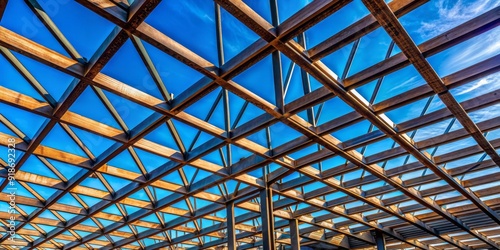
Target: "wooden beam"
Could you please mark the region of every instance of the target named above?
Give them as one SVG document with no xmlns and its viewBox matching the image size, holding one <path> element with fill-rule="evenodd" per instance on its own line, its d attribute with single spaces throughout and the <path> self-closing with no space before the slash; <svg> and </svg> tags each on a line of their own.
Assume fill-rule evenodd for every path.
<svg viewBox="0 0 500 250">
<path fill-rule="evenodd" d="M 128 222 L 135 221 L 151 214 L 160 209 L 163 209 L 170 206 L 175 203 L 185 199 L 186 197 L 195 195 L 206 189 L 208 184 L 215 185 L 222 183 L 228 179 L 240 174 L 238 171 L 231 171 L 233 175 L 227 175 L 222 178 L 215 178 L 210 176 L 191 185 L 188 191 L 184 194 L 175 193 L 158 201 L 157 206 L 154 210 L 140 210 L 130 216 Z M 149 180 L 145 184 L 158 179 L 183 166 L 184 165 L 168 163 L 156 169 L 149 174 Z M 116 197 L 113 201 L 117 202 L 133 193 L 138 189 L 144 186 L 132 186 L 134 188 L 121 190 L 117 192 Z M 134 236 L 129 238 L 125 239 L 114 245 L 114 247 L 121 246 L 137 239 Z M 100 236 L 98 235 L 89 235 L 76 244 L 81 244 L 89 241 Z M 160 233 L 155 228 L 142 233 L 142 237 L 148 237 L 149 234 L 155 234 Z M 243 196 L 248 192 L 253 192 L 256 190 L 247 188 L 244 190 L 240 190 L 237 194 Z M 113 225 L 104 229 L 104 233 L 114 230 L 121 225 Z M 104 202 L 95 207 L 96 212 L 108 205 L 108 203 Z M 255 164 L 260 164 L 259 160 L 252 164 L 246 165 L 249 171 L 255 167 Z M 197 218 L 182 219 L 178 225 L 186 223 L 186 220 L 192 220 Z M 198 159 L 193 158 L 189 160 L 194 161 Z M 249 183 L 249 184 L 258 185 L 258 183 Z M 220 210 L 219 206 L 214 208 Z M 190 165 L 189 161 L 185 163 Z M 88 213 L 91 215 L 94 211 Z M 238 165 L 237 168 L 241 168 Z M 201 157 L 202 155 L 197 156 Z"/>
<path fill-rule="evenodd" d="M 40 95 L 43 98 L 53 107 L 56 105 L 56 101 L 47 91 L 25 67 L 14 55 L 12 52 L 5 48 L 0 46 L 0 52 L 23 77 Z"/>
<path fill-rule="evenodd" d="M 376 124 L 382 130 L 389 135 L 395 135 L 395 132 L 391 124 L 386 117 L 380 117 L 373 114 L 368 107 L 364 106 L 360 96 L 352 92 L 350 93 L 341 87 L 334 74 L 321 64 L 311 64 L 309 60 L 304 59 L 303 48 L 292 41 L 287 44 L 278 43 L 273 45 L 305 69 L 333 92 L 341 97 L 345 101 L 355 108 L 359 112 L 366 116 L 371 122 Z M 324 138 L 319 138 L 307 128 L 311 126 L 296 118 L 292 123 L 287 124 L 307 135 L 320 140 L 322 145 L 356 163 L 368 170 L 373 174 L 387 181 L 395 186 L 400 186 L 397 181 L 387 179 L 381 171 L 373 169 L 369 166 L 367 166 L 357 157 L 353 158 L 350 152 L 345 152 L 335 146 L 337 142 L 324 141 Z M 419 160 L 426 163 L 432 169 L 440 174 L 446 180 L 457 189 L 475 201 L 479 205 L 481 205 L 480 200 L 474 195 L 467 191 L 450 177 L 446 175 L 429 160 L 429 158 L 416 149 L 414 145 L 403 136 L 390 136 L 395 140 L 402 145 Z M 419 197 L 418 192 L 416 196 L 414 189 L 409 190 L 403 187 L 398 188 L 420 202 L 422 202 L 454 223 L 488 243 L 493 244 L 488 240 L 470 230 L 459 220 L 440 208 Z M 254 28 L 255 24 L 261 22 L 254 13 L 250 13 L 248 16 L 240 18 L 241 15 L 246 15 L 247 9 L 243 10 L 235 10 L 235 16 L 249 27 L 257 32 L 261 28 Z M 229 5 L 228 11 L 233 11 L 237 5 L 241 5 L 242 3 L 235 4 L 230 1 L 225 1 L 224 5 Z M 270 37 L 262 37 L 267 41 Z M 268 33 L 263 36 L 268 36 L 273 33 Z"/>
<path fill-rule="evenodd" d="M 453 191 L 449 186 L 442 186 L 430 189 L 423 192 L 423 195 L 428 196 L 434 196 L 443 193 Z M 442 206 L 452 203 L 466 200 L 466 197 L 460 196 L 439 199 L 435 202 Z M 384 202 L 388 205 L 400 203 L 409 200 L 408 198 L 403 195 L 384 199 Z M 409 213 L 417 211 L 425 208 L 419 204 L 415 204 L 399 208 L 402 212 Z M 373 210 L 370 206 L 365 205 L 355 208 L 349 209 L 348 214 L 355 214 Z M 482 196 L 486 196 L 498 193 L 499 192 L 489 188 L 476 191 L 476 193 Z M 467 187 L 470 187 L 484 184 L 484 178 L 474 178 L 468 183 Z M 379 213 L 368 216 L 368 221 L 376 220 L 388 217 L 389 215 L 385 213 Z M 462 207 L 455 208 L 451 208 L 450 212 L 459 216 L 463 215 L 461 213 L 466 208 Z M 427 213 L 431 215 L 435 218 L 432 220 L 443 220 L 440 216 L 433 212 Z M 320 221 L 334 218 L 330 214 L 317 219 Z M 345 226 L 354 223 L 353 221 L 348 221 L 339 223 L 339 226 Z M 418 218 L 429 222 L 429 216 L 418 215 Z M 479 211 L 479 210 L 474 204 L 470 204 L 468 209 Z M 331 201 L 331 206 L 337 206 L 343 204 L 336 201 Z M 488 201 L 485 204 L 490 205 L 495 204 Z"/>
<path fill-rule="evenodd" d="M 433 205 L 419 199 L 420 204 L 404 210 L 390 205 L 400 203 L 402 199 L 390 199 L 386 202 L 379 199 L 369 199 L 375 194 L 369 190 L 365 191 L 358 188 L 351 188 L 357 182 L 339 183 L 324 176 L 308 165 L 338 154 L 350 159 L 373 172 L 382 172 L 362 179 L 368 183 L 378 179 L 389 180 L 390 184 L 405 192 L 414 192 L 411 186 L 431 181 L 442 176 L 438 175 L 422 177 L 402 182 L 399 178 L 388 179 L 388 174 L 376 166 L 370 167 L 365 165 L 376 158 L 369 159 L 357 154 L 352 148 L 367 145 L 387 136 L 411 141 L 407 145 L 419 149 L 452 140 L 451 135 L 432 138 L 438 141 L 418 145 L 402 135 L 396 135 L 399 131 L 393 131 L 383 126 L 383 132 L 374 132 L 350 141 L 342 142 L 319 132 L 313 123 L 303 122 L 295 113 L 333 97 L 332 89 L 325 88 L 313 93 L 318 98 L 306 99 L 314 95 L 303 99 L 308 101 L 302 103 L 298 100 L 290 105 L 291 111 L 285 114 L 276 107 L 265 102 L 255 95 L 229 79 L 237 73 L 278 48 L 288 56 L 295 55 L 292 59 L 318 79 L 319 73 L 313 71 L 298 57 L 303 56 L 306 61 L 311 59 L 306 55 L 293 53 L 304 50 L 292 41 L 287 42 L 286 36 L 294 36 L 330 14 L 349 1 L 314 2 L 307 6 L 289 19 L 289 23 L 273 31 L 263 29 L 267 24 L 258 15 L 238 1 L 230 2 L 238 8 L 232 11 L 242 14 L 247 23 L 253 23 L 254 29 L 261 29 L 261 34 L 271 41 L 265 42 L 262 38 L 240 56 L 233 64 L 237 68 L 232 68 L 229 63 L 226 67 L 227 71 L 222 71 L 211 65 L 206 68 L 202 66 L 206 61 L 193 53 L 189 59 L 179 53 L 190 54 L 186 48 L 175 50 L 177 46 L 175 41 L 158 45 L 178 56 L 193 68 L 205 74 L 205 78 L 190 90 L 172 109 L 164 103 L 132 88 L 127 91 L 139 94 L 133 96 L 126 93 L 123 82 L 106 88 L 114 93 L 121 91 L 120 96 L 130 99 L 156 111 L 161 115 L 153 116 L 132 131 L 132 139 L 128 135 L 99 123 L 64 110 L 77 96 L 82 87 L 73 87 L 63 96 L 62 103 L 70 103 L 55 107 L 42 107 L 47 103 L 11 93 L 2 101 L 50 118 L 49 128 L 58 122 L 71 123 L 90 131 L 88 122 L 100 128 L 95 133 L 112 139 L 127 146 L 135 146 L 168 158 L 174 162 L 162 166 L 150 176 L 145 177 L 138 175 L 129 176 L 110 166 L 96 169 L 100 165 L 124 149 L 117 144 L 98 159 L 97 163 L 84 164 L 83 160 L 60 151 L 54 151 L 43 146 L 35 147 L 42 138 L 47 130 L 40 130 L 32 143 L 28 140 L 18 145 L 23 149 L 31 152 L 36 155 L 50 156 L 59 160 L 80 162 L 82 166 L 97 172 L 102 171 L 133 180 L 131 184 L 120 190 L 111 198 L 102 193 L 95 193 L 100 197 L 104 197 L 103 201 L 90 208 L 84 218 L 94 216 L 105 208 L 107 203 L 121 202 L 128 205 L 136 202 L 126 197 L 149 184 L 176 192 L 169 199 L 179 201 L 191 196 L 209 200 L 220 205 L 225 202 L 224 198 L 203 191 L 205 189 L 231 179 L 252 185 L 243 191 L 242 195 L 254 194 L 266 184 L 259 179 L 243 173 L 273 162 L 281 166 L 274 178 L 278 179 L 290 173 L 299 172 L 306 177 L 322 182 L 328 187 L 313 193 L 293 193 L 278 188 L 278 193 L 282 192 L 288 196 L 287 200 L 280 202 L 281 206 L 300 202 L 310 206 L 296 211 L 301 222 L 315 225 L 304 231 L 304 238 L 342 248 L 346 248 L 347 237 L 354 237 L 369 244 L 373 242 L 351 230 L 338 229 L 331 223 L 326 223 L 303 215 L 315 211 L 327 211 L 338 216 L 344 216 L 350 221 L 358 222 L 369 228 L 379 228 L 385 224 L 396 227 L 408 224 L 418 227 L 431 234 L 437 234 L 418 217 L 412 217 L 406 214 L 417 209 L 422 209 Z M 207 93 L 217 86 L 223 86 L 265 110 L 266 114 L 253 120 L 254 124 L 247 124 L 232 134 L 181 111 L 198 99 L 197 95 Z M 156 126 L 156 122 L 167 117 L 175 117 L 181 121 L 207 132 L 215 138 L 188 155 L 187 161 L 174 150 L 166 149 L 160 145 L 140 138 Z M 398 219 L 382 224 L 366 222 L 377 216 L 359 216 L 354 208 L 346 211 L 332 208 L 318 197 L 322 194 L 332 193 L 336 188 L 349 194 L 355 200 L 359 200 L 380 209 L 387 214 L 395 215 Z M 278 147 L 272 150 L 267 149 L 245 138 L 256 131 L 280 121 L 296 129 L 304 135 L 283 147 Z M 140 34 L 137 28 L 143 22 L 128 20 L 127 7 L 101 1 L 89 2 L 98 7 L 88 7 L 107 16 L 122 28 L 116 28 L 112 36 L 121 33 Z M 230 166 L 229 170 L 199 158 L 214 150 L 232 143 L 253 153 L 249 160 Z M 163 176 L 184 166 L 190 164 L 198 168 L 214 173 L 215 175 L 195 183 L 189 188 L 179 188 L 169 183 L 157 181 Z M 116 244 L 107 245 L 107 249 L 115 247 L 130 246 L 131 242 L 147 237 L 151 237 L 164 231 L 177 228 L 170 226 L 166 227 L 161 223 L 162 228 L 156 227 L 138 235 L 129 235 Z M 295 160 L 286 155 L 318 142 L 327 148 L 309 158 Z M 101 59 L 97 56 L 93 58 L 82 76 L 84 83 L 96 84 L 92 75 L 99 75 L 100 69 L 107 59 Z M 107 228 L 72 243 L 69 247 L 88 243 L 102 245 L 102 241 L 95 239 L 122 226 L 124 222 L 118 222 Z M 162 198 L 159 205 L 152 210 L 142 210 L 131 215 L 127 221 L 131 223 L 145 223 L 140 218 L 167 209 L 171 202 Z M 367 116 L 378 121 L 378 124 L 391 123 L 386 117 L 378 115 L 377 111 L 369 110 L 354 114 L 351 119 L 338 124 L 338 126 L 346 126 Z M 409 245 L 424 248 L 433 248 L 420 242 L 406 239 L 390 228 L 384 228 L 382 231 L 399 240 L 406 241 Z M 474 147 L 460 153 L 455 156 L 444 155 L 431 163 L 440 163 L 479 152 L 482 148 Z M 91 190 L 81 188 L 78 184 L 85 175 L 80 173 L 66 184 L 76 192 L 90 194 Z M 43 248 L 46 244 L 42 240 L 57 245 L 51 238 L 60 238 L 59 229 L 48 233 L 48 237 L 35 241 Z M 148 6 L 143 6 L 144 1 L 136 1 L 130 8 L 130 13 L 147 12 Z M 197 233 L 175 239 L 176 243 L 194 244 L 190 237 L 199 238 L 204 234 Z M 440 236 L 439 240 L 447 241 L 447 246 L 463 248 L 468 247 L 447 236 Z M 474 179 L 457 183 L 465 187 L 483 184 L 490 180 Z M 59 190 L 64 190 L 65 184 L 42 178 L 46 185 L 55 187 Z M 329 229 L 336 233 L 342 234 L 342 240 L 331 238 L 331 234 L 323 234 L 316 229 Z M 441 190 L 433 189 L 414 194 L 411 198 L 420 197 L 439 192 Z M 201 217 L 185 216 L 174 221 L 180 225 Z M 234 237 L 243 242 L 248 242 L 249 237 L 257 234 L 253 232 L 249 234 L 239 234 Z M 291 215 L 275 208 L 273 215 L 291 219 Z M 363 99 L 353 93 L 355 100 L 362 103 L 350 104 L 358 108 L 363 104 Z M 276 243 L 289 244 L 290 240 L 277 236 Z M 26 181 L 33 182 L 39 176 L 25 175 Z M 75 225 L 78 220 L 73 220 L 61 227 L 63 231 L 68 226 Z M 391 159 L 398 154 L 399 149 L 382 158 Z M 335 78 L 327 69 L 320 67 L 320 71 Z M 161 33 L 153 31 L 149 35 L 158 35 L 161 39 L 166 38 Z M 348 171 L 356 169 L 350 166 L 335 171 Z M 303 177 L 298 184 L 303 187 L 308 181 Z M 47 200 L 49 204 L 57 205 L 57 198 Z M 461 130 L 455 134 L 461 137 L 468 135 Z M 340 91 L 342 100 L 350 98 Z M 239 206 L 252 206 L 252 204 L 240 203 Z M 491 73 L 498 64 L 488 69 Z M 196 226 L 190 230 L 202 231 Z M 36 58 L 38 52 L 29 53 Z M 489 168 L 486 163 L 479 168 Z M 406 153 L 409 148 L 404 148 L 401 152 Z M 493 102 L 486 102 L 481 105 L 489 105 Z M 438 212 L 437 218 L 444 215 Z M 449 187 L 442 190 L 454 190 Z M 151 36 L 146 39 L 156 40 Z M 224 209 L 218 206 L 213 209 Z M 214 210 L 203 210 L 207 213 Z M 428 165 L 420 163 L 424 168 Z M 76 80 L 74 86 L 79 86 Z M 460 173 L 459 169 L 454 173 Z M 160 247 L 166 245 L 154 245 Z M 497 145 L 495 140 L 493 146 Z M 276 186 L 270 188 L 275 190 Z"/>
<path fill-rule="evenodd" d="M 496 165 L 490 160 L 486 162 L 470 164 L 460 167 L 454 168 L 452 172 L 448 173 L 453 176 L 462 174 L 473 169 L 472 171 L 479 171 L 489 167 L 493 167 Z M 404 166 L 386 171 L 387 176 L 391 177 L 403 174 L 408 171 L 414 171 L 423 169 L 424 165 L 411 163 L 406 166 Z M 354 180 L 343 183 L 343 187 L 352 188 L 361 185 L 365 185 L 378 180 L 375 176 L 371 175 L 359 180 Z M 280 190 L 286 190 L 295 186 L 306 185 L 315 179 L 305 178 L 303 182 L 299 178 L 285 183 L 280 185 Z M 405 181 L 405 185 L 411 186 L 421 184 L 423 183 L 417 180 L 422 179 L 426 181 L 440 180 L 437 176 L 431 174 L 423 178 L 418 177 Z M 393 188 L 382 187 L 364 191 L 369 197 L 382 194 L 375 189 L 381 189 L 385 193 L 397 190 Z M 482 129 L 494 129 L 498 124 L 498 119 L 493 119 L 479 124 Z M 330 178 L 340 171 L 336 170 L 342 166 L 339 166 L 323 172 L 323 178 Z M 457 135 L 465 133 L 464 129 L 452 132 L 449 137 L 448 134 L 442 135 L 443 139 L 448 140 L 454 140 L 453 135 Z M 344 204 L 356 199 L 352 198 L 350 199 L 339 199 L 339 202 L 335 200 L 331 202 L 332 207 Z M 450 161 L 455 161 L 467 156 L 456 152 L 450 152 L 450 155 L 455 156 Z M 432 142 L 443 143 L 447 142 L 436 138 L 431 138 L 425 141 Z M 423 145 L 428 145 L 425 147 L 434 147 L 440 144 L 422 144 Z M 440 191 L 444 192 L 451 190 L 448 186 Z M 307 164 L 310 162 L 299 159 L 296 162 L 306 162 L 303 164 Z M 346 165 L 352 170 L 355 169 L 355 165 Z M 314 197 L 314 195 L 307 194 L 307 197 Z M 477 154 L 481 150 L 474 149 Z M 387 204 L 385 200 L 382 203 Z M 309 158 L 307 155 L 304 159 Z M 422 195 L 430 195 L 425 193 Z M 296 165 L 301 167 L 301 164 Z"/>
<path fill-rule="evenodd" d="M 449 89 L 453 89 L 480 78 L 496 72 L 500 69 L 500 65 L 497 63 L 500 58 L 500 56 L 495 56 L 488 59 L 444 77 L 443 80 Z M 377 115 L 390 111 L 434 94 L 431 88 L 427 85 L 423 85 L 373 105 L 373 109 Z M 319 134 L 326 134 L 346 127 L 362 120 L 363 117 L 358 113 L 354 111 L 340 117 L 324 123 L 316 128 Z M 321 97 L 325 96 L 327 100 L 334 97 L 334 95 L 328 95 L 323 92 L 327 91 L 331 93 L 326 87 L 321 87 L 314 92 L 321 93 Z M 312 96 L 311 93 L 296 100 L 297 105 L 308 100 L 313 100 L 319 96 Z M 298 111 L 302 111 L 306 106 L 299 106 Z"/>
<path fill-rule="evenodd" d="M 141 39 L 149 43 L 183 63 L 195 68 L 198 71 L 210 77 L 214 74 L 217 74 L 217 70 L 216 66 L 194 53 L 172 39 L 168 37 L 153 27 L 145 23 L 141 23 L 138 27 L 135 35 Z"/>
<path fill-rule="evenodd" d="M 90 0 L 77 0 L 77 2 L 96 13 L 102 16 L 106 19 L 116 24 L 117 25 L 121 25 L 126 26 L 127 20 L 128 12 L 122 8 L 121 8 L 114 3 L 110 1 Z"/>
<path fill-rule="evenodd" d="M 425 42 L 418 46 L 418 47 L 414 44 L 416 50 L 418 50 L 422 57 L 418 60 L 425 60 L 425 58 L 435 54 L 478 35 L 482 34 L 496 27 L 500 24 L 500 19 L 496 13 L 497 13 L 500 7 L 496 7 L 489 11 L 444 33 Z M 410 63 L 414 63 L 413 59 L 415 55 L 412 56 L 404 52 L 401 52 L 385 60 L 359 72 L 347 78 L 342 82 L 347 89 L 353 89 L 380 77 L 388 74 L 409 65 Z M 392 39 L 399 45 L 405 45 L 398 43 L 398 40 L 402 39 L 402 35 L 399 39 Z M 430 79 L 424 77 L 425 81 Z M 441 93 L 442 89 L 437 93 Z M 390 31 L 385 30 L 390 34 Z"/>
<path fill-rule="evenodd" d="M 465 84 L 481 78 L 499 71 L 500 69 L 500 64 L 497 63 L 500 59 L 500 54 L 492 57 L 442 78 L 443 81 L 447 86 L 450 89 L 456 88 Z M 425 84 L 380 102 L 373 105 L 374 111 L 378 113 L 384 113 L 402 106 L 432 95 L 434 93 L 432 89 L 429 85 Z"/>
<path fill-rule="evenodd" d="M 47 65 L 75 77 L 80 77 L 84 76 L 84 70 L 85 66 L 79 62 L 70 58 L 69 58 L 30 40 L 3 27 L 0 27 L 0 45 L 4 47 L 17 52 Z"/>
<path fill-rule="evenodd" d="M 310 58 L 315 61 L 320 59 L 338 50 L 343 47 L 380 27 L 373 16 L 367 15 L 331 37 L 310 49 L 308 51 Z M 389 6 L 399 18 L 400 17 L 417 8 L 429 0 L 396 0 L 390 2 Z"/>
<path fill-rule="evenodd" d="M 128 34 L 120 28 L 115 28 L 107 38 L 101 45 L 98 50 L 89 61 L 85 68 L 85 72 L 76 72 L 66 69 L 73 69 L 74 63 L 68 67 L 69 60 L 37 44 L 29 44 L 36 48 L 35 53 L 28 53 L 32 57 L 50 65 L 57 66 L 62 70 L 66 70 L 69 73 L 80 73 L 84 79 L 93 79 L 111 58 L 125 42 L 128 38 Z M 84 90 L 88 84 L 86 80 L 73 81 L 73 83 L 63 96 L 58 106 L 55 108 L 53 116 L 58 119 L 64 115 L 64 114 Z M 20 167 L 37 147 L 56 123 L 57 120 L 51 119 L 48 123 L 31 142 L 26 152 L 19 161 L 17 167 Z M 76 179 L 69 183 L 66 190 L 55 194 L 47 201 L 47 205 L 54 204 L 59 198 L 63 196 L 93 172 L 89 171 L 80 176 L 76 175 L 79 179 Z M 31 47 L 26 47 L 31 41 L 21 37 L 18 37 L 10 31 L 0 32 L 1 34 L 8 33 L 18 42 L 19 46 L 13 46 L 13 49 L 32 52 Z M 147 11 L 137 12 L 130 16 L 130 22 L 132 27 L 136 27 L 138 22 L 142 22 L 152 10 L 148 8 Z M 55 229 L 45 238 L 40 238 L 30 244 L 33 247 L 43 244 L 47 241 L 63 232 L 63 230 Z M 38 57 L 41 51 L 60 59 L 54 63 L 50 60 L 46 60 Z M 143 136 L 142 132 L 148 132 L 156 127 L 154 125 L 149 127 L 133 136 L 141 135 Z M 35 218 L 46 209 L 41 209 L 35 213 L 31 214 L 29 219 Z M 111 159 L 121 151 L 116 151 L 103 158 L 105 159 Z M 92 166 L 93 170 L 100 168 L 105 162 L 102 161 Z M 134 142 L 141 137 L 135 137 L 130 142 Z M 126 149 L 127 144 L 122 144 L 122 150 Z M 29 220 L 25 223 L 17 226 L 21 229 Z M 1 242 L 7 239 L 4 236 L 0 241 Z M 0 35 L 0 44 L 3 37 Z M 159 118 L 159 122 L 164 118 Z"/>
<path fill-rule="evenodd" d="M 308 4 L 303 8 L 296 12 L 296 13 L 279 25 L 273 25 L 278 27 L 277 30 L 278 32 L 277 39 L 284 41 L 290 40 L 297 36 L 324 19 L 328 16 L 334 13 L 351 2 L 353 0 L 335 0 L 333 1 L 324 1 L 312 2 Z"/>
<path fill-rule="evenodd" d="M 346 92 L 339 84 L 330 85 L 337 80 L 332 77 L 324 74 L 325 70 L 323 65 L 318 64 L 314 65 L 308 64 L 310 62 L 296 61 L 307 69 L 319 79 L 329 88 L 343 99 L 368 118 L 371 122 L 375 124 L 388 135 L 395 135 L 395 131 L 391 127 L 391 123 L 388 123 L 386 117 L 380 117 L 376 116 L 370 111 L 368 107 L 360 105 L 365 102 L 360 101 L 360 95 L 353 95 L 353 92 Z M 442 174 L 442 170 L 437 168 L 434 164 L 430 162 L 428 157 L 424 155 L 419 151 L 415 150 L 415 146 L 406 138 L 398 136 L 390 136 L 396 141 L 403 146 L 418 159 L 423 162 L 434 171 L 440 172 L 441 177 L 447 181 L 464 194 L 480 203 L 478 198 L 474 195 L 467 191 L 450 177 Z M 482 239 L 490 244 L 494 244 L 487 239 L 479 235 L 472 231 L 460 221 L 446 211 L 443 211 L 442 208 L 436 206 L 430 201 L 420 198 L 420 195 L 415 196 L 415 189 L 408 189 L 402 187 L 397 188 L 417 201 L 421 202 L 430 208 L 441 214 L 443 217 L 448 218 L 451 222 Z M 388 182 L 393 186 L 398 187 L 398 181 L 387 179 L 381 170 L 371 169 L 373 165 L 366 166 L 359 159 L 355 160 L 350 154 L 331 147 L 339 142 L 332 143 L 327 141 L 321 144 L 352 161 L 366 169 L 372 174 Z M 294 58 L 292 54 L 303 50 L 299 49 L 290 51 L 288 46 L 286 49 L 289 57 Z M 307 128 L 309 125 L 304 124 L 300 126 Z M 303 57 L 294 57 L 298 59 Z M 316 68 L 318 65 L 321 69 Z M 293 45 L 297 47 L 299 45 Z M 302 120 L 300 123 L 304 123 Z M 316 137 L 314 134 L 311 135 Z"/>
<path fill-rule="evenodd" d="M 427 83 L 451 112 L 474 139 L 496 164 L 500 166 L 500 157 L 494 148 L 484 136 L 475 123 L 471 119 L 467 113 L 451 94 L 442 80 L 432 67 L 426 60 L 423 54 L 415 44 L 392 11 L 387 6 L 382 0 L 372 1 L 368 1 L 364 0 L 363 2 L 372 13 L 377 20 L 389 34 L 408 59 L 414 66 Z M 464 192 L 464 189 L 459 189 L 465 195 L 496 223 L 500 224 L 500 217 L 497 213 L 493 211 L 474 195 L 469 192 Z M 500 10 L 498 6 L 496 11 Z"/>
</svg>

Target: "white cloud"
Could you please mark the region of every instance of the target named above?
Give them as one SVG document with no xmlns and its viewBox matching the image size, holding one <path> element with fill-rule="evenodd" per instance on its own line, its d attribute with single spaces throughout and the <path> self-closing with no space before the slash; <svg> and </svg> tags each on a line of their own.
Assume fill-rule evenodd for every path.
<svg viewBox="0 0 500 250">
<path fill-rule="evenodd" d="M 466 3 L 462 0 L 438 0 L 435 5 L 438 10 L 438 14 L 435 19 L 428 21 L 422 21 L 420 29 L 418 31 L 422 36 L 424 38 L 430 38 L 442 33 L 467 21 L 500 4 L 500 0 L 490 0 L 474 1 L 470 3 Z"/>
<path fill-rule="evenodd" d="M 500 0 L 486 0 L 480 1 L 456 0 L 438 0 L 434 3 L 437 10 L 436 15 L 433 15 L 430 20 L 425 20 L 421 22 L 421 26 L 418 30 L 419 34 L 425 39 L 438 35 L 464 23 L 500 5 Z M 497 28 L 493 29 L 453 47 L 439 54 L 441 64 L 440 74 L 448 74 L 464 68 L 483 60 L 487 59 L 493 55 L 500 53 L 500 33 Z M 477 84 L 484 84 L 482 82 Z"/>
<path fill-rule="evenodd" d="M 471 64 L 487 58 L 500 52 L 500 33 L 496 29 L 491 32 L 489 32 L 483 36 L 475 38 L 473 42 L 458 53 L 455 53 L 453 57 L 449 61 L 449 67 L 458 69 Z"/>
<path fill-rule="evenodd" d="M 214 22 L 214 19 L 210 16 L 209 16 L 207 12 L 204 8 L 199 2 L 193 1 L 180 1 L 180 5 L 184 5 L 184 8 L 173 8 L 173 10 L 178 12 L 181 14 L 185 14 L 186 10 L 191 13 L 196 17 L 203 20 L 204 19 L 210 22 Z"/>
<path fill-rule="evenodd" d="M 450 125 L 451 120 L 447 120 L 442 122 L 441 122 L 427 126 L 417 130 L 417 132 L 414 137 L 413 139 L 416 141 L 420 141 L 433 137 L 441 135 L 445 132 L 446 128 Z"/>
<path fill-rule="evenodd" d="M 473 121 L 477 123 L 483 121 L 497 117 L 499 117 L 500 115 L 500 104 L 497 104 L 484 108 L 480 110 L 469 113 L 469 115 Z"/>
<path fill-rule="evenodd" d="M 476 96 L 484 94 L 500 88 L 500 72 L 497 72 L 497 73 L 490 75 L 487 76 L 469 84 L 464 85 L 457 88 L 457 92 L 456 95 L 462 95 L 467 94 L 475 90 L 474 95 Z"/>
<path fill-rule="evenodd" d="M 420 79 L 422 78 L 418 76 L 414 76 L 410 78 L 401 83 L 399 83 L 390 89 L 389 91 L 394 91 L 401 88 L 406 87 L 409 85 L 418 86 L 422 84 L 423 80 L 424 79 Z"/>
</svg>

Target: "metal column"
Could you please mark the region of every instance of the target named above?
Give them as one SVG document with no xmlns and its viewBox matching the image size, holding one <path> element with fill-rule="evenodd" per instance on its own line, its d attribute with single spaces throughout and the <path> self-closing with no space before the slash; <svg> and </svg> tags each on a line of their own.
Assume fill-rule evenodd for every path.
<svg viewBox="0 0 500 250">
<path fill-rule="evenodd" d="M 226 211 L 227 231 L 227 241 L 228 249 L 231 250 L 236 250 L 237 246 L 236 241 L 235 226 L 234 205 L 234 201 L 231 201 L 226 204 Z"/>
<path fill-rule="evenodd" d="M 377 247 L 377 250 L 386 250 L 385 242 L 385 238 L 383 233 L 382 232 L 377 230 L 373 232 L 373 235 L 375 239 Z"/>
<path fill-rule="evenodd" d="M 294 250 L 300 250 L 300 241 L 298 224 L 298 220 L 296 219 L 291 219 L 290 221 L 289 219 L 290 231 L 291 249 Z"/>
<path fill-rule="evenodd" d="M 274 250 L 275 248 L 274 222 L 273 210 L 272 193 L 272 189 L 267 188 L 260 191 L 260 206 L 261 212 L 263 243 L 263 250 Z"/>
</svg>

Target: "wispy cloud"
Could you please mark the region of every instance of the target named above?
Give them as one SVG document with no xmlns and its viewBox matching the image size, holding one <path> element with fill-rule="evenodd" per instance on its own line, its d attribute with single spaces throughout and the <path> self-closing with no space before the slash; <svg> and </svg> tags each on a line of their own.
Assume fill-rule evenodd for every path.
<svg viewBox="0 0 500 250">
<path fill-rule="evenodd" d="M 427 19 L 420 22 L 420 27 L 418 31 L 422 38 L 427 39 L 447 31 L 476 17 L 500 5 L 500 0 L 485 0 L 481 1 L 459 0 L 437 0 L 434 4 L 436 14 L 431 16 Z M 494 29 L 464 42 L 440 53 L 433 58 L 437 58 L 436 65 L 442 66 L 437 69 L 441 75 L 446 75 L 457 71 L 494 55 L 500 53 L 500 33 L 497 28 Z"/>
<path fill-rule="evenodd" d="M 479 122 L 494 118 L 500 116 L 500 104 L 497 104 L 484 108 L 480 110 L 469 113 L 469 115 L 474 122 Z"/>
<path fill-rule="evenodd" d="M 418 130 L 413 139 L 416 141 L 420 141 L 423 140 L 440 135 L 442 135 L 448 126 L 449 126 L 450 120 L 445 120 L 447 121 L 439 122 L 439 123 L 427 126 Z M 410 134 L 409 132 L 408 135 Z"/>
<path fill-rule="evenodd" d="M 456 90 L 457 92 L 455 95 L 459 96 L 460 95 L 468 94 L 473 91 L 475 96 L 481 95 L 500 88 L 500 72 L 498 72 L 480 79 L 471 83 L 461 86 Z"/>
<path fill-rule="evenodd" d="M 428 21 L 422 21 L 420 29 L 417 31 L 425 38 L 430 38 L 442 33 L 481 14 L 490 9 L 500 4 L 500 0 L 486 0 L 469 2 L 461 0 L 438 0 L 435 5 L 438 11 L 436 18 Z"/>
<path fill-rule="evenodd" d="M 389 90 L 390 91 L 394 91 L 401 88 L 405 88 L 410 85 L 414 86 L 418 86 L 422 84 L 423 83 L 423 79 L 421 77 L 417 76 L 412 76 L 414 77 L 409 78 L 403 82 L 401 83 L 399 83 Z"/>
<path fill-rule="evenodd" d="M 173 8 L 173 11 L 177 11 L 181 14 L 186 14 L 186 11 L 190 13 L 195 17 L 197 17 L 205 21 L 214 22 L 214 19 L 211 17 L 200 3 L 195 1 L 180 1 L 179 3 L 184 6 L 182 7 L 184 8 Z"/>
<path fill-rule="evenodd" d="M 449 61 L 449 67 L 458 69 L 471 64 L 487 58 L 500 52 L 500 33 L 496 30 L 491 31 L 493 32 L 489 32 L 483 36 L 475 38 L 475 41 L 468 46 L 459 52 L 461 53 L 455 53 L 453 57 Z"/>
</svg>

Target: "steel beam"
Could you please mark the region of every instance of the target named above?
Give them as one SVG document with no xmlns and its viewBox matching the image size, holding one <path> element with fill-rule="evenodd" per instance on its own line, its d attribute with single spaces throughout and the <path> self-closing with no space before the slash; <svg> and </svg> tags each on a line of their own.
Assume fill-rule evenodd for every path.
<svg viewBox="0 0 500 250">
<path fill-rule="evenodd" d="M 274 221 L 273 210 L 273 206 L 272 189 L 267 188 L 260 190 L 260 206 L 262 226 L 262 230 L 263 250 L 274 250 L 276 241 L 275 242 Z"/>
<path fill-rule="evenodd" d="M 376 243 L 377 250 L 386 250 L 386 244 L 384 235 L 378 231 L 374 231 L 371 233 L 373 233 Z"/>
<path fill-rule="evenodd" d="M 226 203 L 226 215 L 227 227 L 226 231 L 227 237 L 227 245 L 229 250 L 236 250 L 237 247 L 235 227 L 235 222 L 234 205 L 234 201 L 229 201 L 231 202 Z"/>
<path fill-rule="evenodd" d="M 290 237 L 291 249 L 294 250 L 300 250 L 300 242 L 299 227 L 298 220 L 296 219 L 291 219 L 290 221 L 289 219 L 290 230 L 289 228 Z"/>
</svg>

